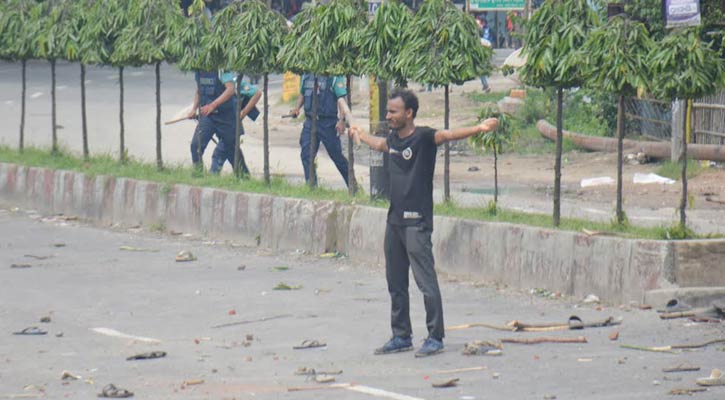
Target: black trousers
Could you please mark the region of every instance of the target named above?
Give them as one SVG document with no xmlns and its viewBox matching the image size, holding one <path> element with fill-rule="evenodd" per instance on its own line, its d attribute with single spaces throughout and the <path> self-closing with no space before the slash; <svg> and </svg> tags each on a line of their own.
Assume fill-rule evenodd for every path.
<svg viewBox="0 0 725 400">
<path fill-rule="evenodd" d="M 386 264 L 386 275 L 391 301 L 391 324 L 393 335 L 406 338 L 412 336 L 412 329 L 410 319 L 409 294 L 409 268 L 412 268 L 413 276 L 418 287 L 423 294 L 426 313 L 426 321 L 429 337 L 439 340 L 444 338 L 444 327 L 442 301 L 432 254 L 431 229 L 417 226 L 404 226 L 392 225 L 388 223 L 386 229 L 384 244 L 384 249 Z"/>
</svg>

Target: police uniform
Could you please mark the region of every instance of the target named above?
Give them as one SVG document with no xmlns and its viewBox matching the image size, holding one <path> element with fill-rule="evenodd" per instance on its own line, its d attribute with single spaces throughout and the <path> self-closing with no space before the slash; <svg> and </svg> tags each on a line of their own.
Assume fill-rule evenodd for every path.
<svg viewBox="0 0 725 400">
<path fill-rule="evenodd" d="M 212 155 L 212 159 L 211 163 L 210 172 L 214 173 L 218 173 L 221 171 L 225 161 L 229 160 L 230 164 L 233 165 L 234 153 L 228 149 L 233 149 L 233 147 L 227 147 L 221 140 L 217 145 Z M 248 101 L 258 92 L 257 86 L 249 83 L 249 82 L 242 80 L 239 90 L 239 92 L 242 104 L 240 108 L 243 109 Z M 240 162 L 243 174 L 249 174 L 249 171 L 244 159 L 243 153 L 240 148 Z M 255 121 L 260 112 L 254 107 L 246 116 Z M 240 128 L 240 136 L 245 134 L 243 124 Z"/>
<path fill-rule="evenodd" d="M 200 116 L 198 124 L 193 136 L 190 147 L 192 158 L 192 162 L 196 165 L 202 162 L 201 157 L 213 135 L 217 136 L 219 143 L 230 149 L 235 148 L 236 117 L 236 98 L 232 97 L 220 105 L 210 114 L 206 116 Z M 195 74 L 199 95 L 199 106 L 202 107 L 211 103 L 226 91 L 225 84 L 234 80 L 235 73 L 201 72 Z M 234 157 L 233 152 L 225 152 L 225 156 L 233 164 Z"/>
<path fill-rule="evenodd" d="M 348 184 L 348 162 L 342 152 L 342 146 L 336 128 L 338 120 L 337 105 L 337 99 L 347 95 L 346 84 L 343 77 L 336 77 L 318 76 L 318 90 L 317 131 L 315 147 L 315 156 L 321 141 L 324 145 L 328 154 L 342 176 L 346 184 Z M 309 180 L 310 152 L 313 96 L 314 88 L 314 76 L 310 74 L 303 74 L 301 81 L 300 95 L 304 96 L 304 109 L 306 118 L 304 123 L 300 141 L 301 150 L 300 154 L 306 180 Z"/>
</svg>

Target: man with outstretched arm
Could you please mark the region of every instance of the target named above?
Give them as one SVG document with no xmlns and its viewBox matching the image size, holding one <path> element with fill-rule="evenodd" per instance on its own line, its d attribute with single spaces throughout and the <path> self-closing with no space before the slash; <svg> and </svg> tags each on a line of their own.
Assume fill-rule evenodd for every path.
<svg viewBox="0 0 725 400">
<path fill-rule="evenodd" d="M 490 118 L 475 126 L 437 131 L 429 127 L 416 127 L 414 121 L 418 108 L 418 99 L 412 91 L 399 89 L 392 93 L 387 103 L 386 119 L 392 132 L 385 138 L 372 136 L 355 125 L 348 130 L 350 136 L 376 150 L 390 154 L 389 172 L 390 176 L 390 207 L 388 213 L 384 244 L 387 283 L 391 299 L 391 324 L 393 337 L 381 347 L 375 350 L 375 354 L 386 354 L 412 350 L 412 330 L 409 312 L 409 267 L 413 272 L 413 276 L 424 297 L 428 335 L 420 349 L 415 353 L 415 357 L 424 357 L 442 352 L 444 332 L 442 301 L 434 265 L 431 237 L 433 226 L 433 180 L 437 148 L 442 143 L 466 138 L 481 132 L 487 132 L 498 128 L 498 119 Z"/>
</svg>

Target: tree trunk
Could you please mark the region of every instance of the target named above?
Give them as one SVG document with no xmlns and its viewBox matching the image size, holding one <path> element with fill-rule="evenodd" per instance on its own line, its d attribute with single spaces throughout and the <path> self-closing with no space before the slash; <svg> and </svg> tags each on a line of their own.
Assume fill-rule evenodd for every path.
<svg viewBox="0 0 725 400">
<path fill-rule="evenodd" d="M 620 225 L 624 223 L 624 216 L 622 204 L 622 192 L 623 182 L 622 178 L 623 166 L 623 151 L 624 129 L 624 96 L 620 95 L 618 96 L 617 115 L 617 182 L 616 205 L 616 215 L 617 221 Z"/>
<path fill-rule="evenodd" d="M 686 114 L 683 120 L 684 128 L 682 138 L 681 158 L 682 166 L 681 176 L 682 184 L 682 195 L 680 203 L 680 224 L 682 228 L 686 228 L 686 210 L 688 201 L 687 184 L 687 152 L 688 138 L 691 126 L 690 121 L 692 113 L 692 99 L 686 99 Z"/>
<path fill-rule="evenodd" d="M 155 66 L 156 86 L 156 149 L 157 167 L 159 170 L 163 169 L 162 151 L 161 144 L 161 109 L 160 86 L 161 82 L 160 75 L 160 66 L 161 62 L 157 62 Z"/>
<path fill-rule="evenodd" d="M 314 79 L 313 93 L 312 116 L 310 137 L 309 160 L 308 166 L 309 186 L 314 189 L 317 185 L 317 181 L 315 161 L 315 157 L 317 150 L 316 146 L 317 138 L 317 129 L 318 107 L 318 78 L 315 74 Z"/>
<path fill-rule="evenodd" d="M 51 60 L 51 114 L 52 136 L 52 153 L 55 154 L 58 152 L 57 134 L 56 113 L 56 69 L 55 71 L 56 64 L 56 60 Z"/>
<path fill-rule="evenodd" d="M 354 171 L 354 143 L 352 138 L 348 134 L 348 190 L 350 196 L 355 196 L 357 192 L 357 184 Z M 346 76 L 347 96 L 347 101 L 348 107 L 352 112 L 352 78 L 349 74 Z M 349 120 L 348 123 L 352 123 Z"/>
<path fill-rule="evenodd" d="M 241 163 L 241 154 L 239 149 L 242 126 L 242 121 L 239 117 L 241 110 L 241 97 L 240 92 L 242 77 L 241 73 L 236 79 L 235 92 L 236 101 L 235 106 L 235 128 L 234 151 L 234 162 L 233 169 L 234 173 L 237 178 L 242 178 L 244 173 Z"/>
<path fill-rule="evenodd" d="M 85 66 L 82 62 L 80 65 L 81 95 L 81 108 L 82 130 L 83 158 L 87 161 L 89 157 L 88 139 L 86 105 L 86 91 L 85 80 L 86 70 Z"/>
<path fill-rule="evenodd" d="M 269 141 L 268 116 L 269 112 L 268 95 L 268 75 L 269 74 L 265 73 L 263 79 L 264 112 L 263 121 L 263 140 L 264 172 L 264 177 L 265 183 L 268 187 L 271 185 L 270 168 Z"/>
<path fill-rule="evenodd" d="M 497 209 L 498 191 L 498 186 L 497 165 L 497 155 L 498 149 L 496 145 L 496 142 L 494 140 L 493 144 L 494 166 L 494 204 Z"/>
<path fill-rule="evenodd" d="M 22 79 L 21 102 L 21 118 L 20 122 L 19 143 L 19 151 L 22 153 L 24 149 L 24 137 L 25 119 L 26 97 L 26 80 L 27 60 L 23 59 L 22 62 Z"/>
<path fill-rule="evenodd" d="M 120 127 L 119 136 L 120 141 L 119 146 L 119 160 L 122 165 L 126 162 L 125 137 L 124 110 L 124 82 L 123 77 L 124 67 L 120 65 L 119 70 L 119 129 Z"/>
<path fill-rule="evenodd" d="M 556 228 L 560 225 L 560 209 L 561 181 L 561 164 L 562 152 L 563 130 L 563 88 L 557 88 L 557 128 L 555 162 L 555 172 L 554 193 L 554 197 L 553 201 L 554 205 L 553 216 L 553 223 Z"/>
<path fill-rule="evenodd" d="M 447 141 L 444 146 L 444 201 L 449 203 L 450 199 L 450 145 Z M 444 88 L 445 94 L 444 117 L 444 129 L 449 129 L 449 119 L 450 115 L 449 104 L 449 85 L 445 85 Z"/>
</svg>

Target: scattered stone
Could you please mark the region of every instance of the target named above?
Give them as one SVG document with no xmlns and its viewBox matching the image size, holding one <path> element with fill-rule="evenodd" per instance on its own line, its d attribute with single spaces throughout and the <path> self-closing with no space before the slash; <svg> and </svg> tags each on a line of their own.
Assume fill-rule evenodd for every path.
<svg viewBox="0 0 725 400">
<path fill-rule="evenodd" d="M 196 261 L 197 259 L 190 251 L 186 250 L 181 250 L 176 256 L 175 260 L 178 262 L 185 262 Z"/>
<path fill-rule="evenodd" d="M 609 334 L 609 340 L 614 341 L 618 340 L 619 336 L 619 331 L 613 331 L 613 332 Z"/>
<path fill-rule="evenodd" d="M 584 298 L 583 303 L 588 304 L 592 304 L 599 303 L 600 301 L 599 297 L 593 294 L 589 294 Z"/>
<path fill-rule="evenodd" d="M 480 168 L 476 166 L 472 166 L 468 168 L 468 172 L 475 172 L 480 171 Z"/>
<path fill-rule="evenodd" d="M 62 242 L 57 242 L 59 243 L 54 243 L 53 246 L 57 248 L 64 247 L 66 246 L 66 244 Z"/>
<path fill-rule="evenodd" d="M 51 317 L 49 316 L 43 316 L 45 317 L 41 317 L 40 320 L 41 323 L 50 323 L 51 321 Z"/>
<path fill-rule="evenodd" d="M 244 271 L 246 269 L 246 265 L 241 265 L 237 267 L 237 270 L 240 271 Z"/>
</svg>

